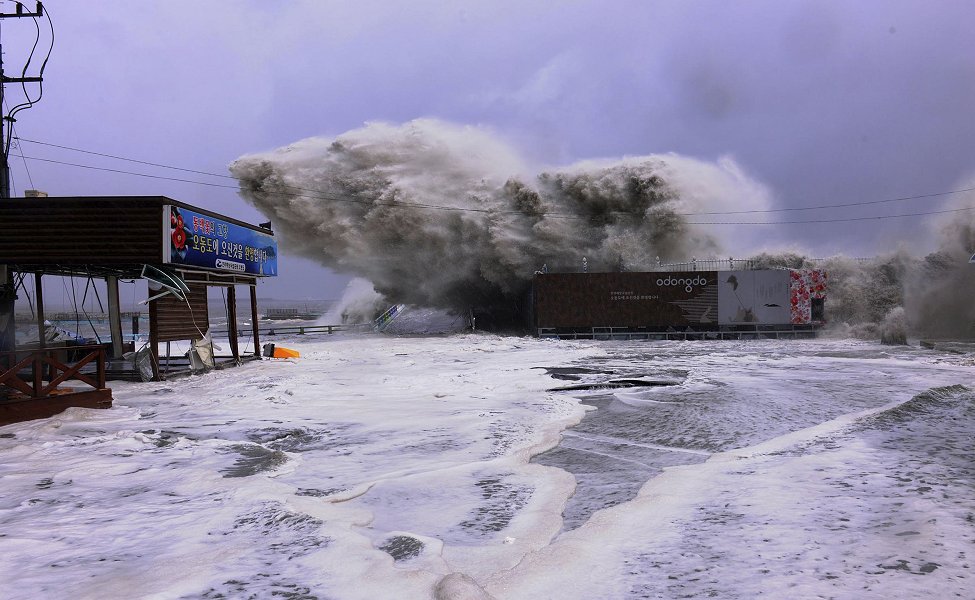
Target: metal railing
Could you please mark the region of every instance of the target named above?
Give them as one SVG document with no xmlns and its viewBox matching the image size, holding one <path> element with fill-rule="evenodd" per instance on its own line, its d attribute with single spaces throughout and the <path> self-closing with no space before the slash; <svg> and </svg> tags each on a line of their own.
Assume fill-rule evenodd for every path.
<svg viewBox="0 0 975 600">
<path fill-rule="evenodd" d="M 652 341 L 675 340 L 685 341 L 700 340 L 750 340 L 773 339 L 805 339 L 816 338 L 820 326 L 809 324 L 799 325 L 746 325 L 726 326 L 714 328 L 684 329 L 686 330 L 619 327 L 602 327 L 580 328 L 569 330 L 560 330 L 556 328 L 537 328 L 536 335 L 540 338 L 571 340 L 639 340 Z"/>
<path fill-rule="evenodd" d="M 752 259 L 741 259 L 730 258 L 726 259 L 692 259 L 686 262 L 664 263 L 658 262 L 650 267 L 649 271 L 700 271 L 751 270 L 765 268 L 786 268 L 788 267 L 769 266 L 769 261 Z M 833 258 L 803 258 L 803 266 L 806 268 L 822 266 Z M 846 257 L 842 259 L 861 264 L 865 264 L 875 261 L 875 258 L 861 257 Z"/>
<path fill-rule="evenodd" d="M 395 304 L 388 309 L 377 318 L 374 322 L 375 329 L 380 332 L 381 332 L 398 316 L 407 309 L 405 304 Z"/>
<path fill-rule="evenodd" d="M 653 271 L 708 271 L 731 270 L 749 270 L 755 268 L 756 262 L 750 259 L 738 259 L 731 258 L 727 259 L 705 259 L 701 260 L 693 259 L 691 261 L 672 263 L 658 263 L 649 270 Z"/>
<path fill-rule="evenodd" d="M 338 332 L 349 332 L 362 333 L 374 331 L 374 326 L 369 322 L 368 324 L 334 325 L 297 325 L 264 327 L 259 330 L 261 336 L 327 334 L 332 334 Z M 253 328 L 238 328 L 238 337 L 245 337 L 253 334 Z M 213 338 L 229 336 L 229 330 L 222 329 L 212 331 Z"/>
</svg>

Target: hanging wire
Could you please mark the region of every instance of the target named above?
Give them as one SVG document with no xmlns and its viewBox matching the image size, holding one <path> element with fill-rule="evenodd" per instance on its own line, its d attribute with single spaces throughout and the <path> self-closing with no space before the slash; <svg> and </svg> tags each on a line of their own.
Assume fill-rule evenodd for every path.
<svg viewBox="0 0 975 600">
<path fill-rule="evenodd" d="M 4 120 L 10 124 L 0 141 L 0 151 L 3 159 L 9 166 L 9 154 L 14 133 L 15 116 L 21 111 L 31 108 L 43 98 L 43 76 L 55 44 L 55 31 L 49 9 L 43 12 L 47 19 L 51 33 L 50 44 L 45 57 L 40 66 L 37 78 L 38 92 L 37 97 L 33 99 L 27 87 L 27 73 L 33 61 L 41 36 L 40 25 L 36 16 L 31 15 L 32 22 L 35 26 L 35 40 L 21 72 L 21 85 L 25 101 L 15 105 L 8 110 L 5 101 L 2 109 L 7 111 L 6 116 L 0 116 Z M 32 178 L 26 164 L 26 158 L 20 149 L 19 154 L 24 162 L 30 184 L 33 188 Z M 8 169 L 10 176 L 11 191 L 16 190 L 12 175 Z M 2 82 L 0 82 L 0 97 L 4 97 L 2 90 Z"/>
<path fill-rule="evenodd" d="M 15 289 L 22 289 L 29 306 L 31 314 L 31 320 L 36 320 L 36 315 L 34 309 L 34 304 L 31 295 L 24 282 L 27 273 L 20 273 L 17 281 L 15 285 Z"/>
<path fill-rule="evenodd" d="M 71 286 L 70 295 L 67 288 L 66 277 L 61 276 L 62 285 L 64 289 L 65 295 L 70 297 L 72 301 L 72 306 L 74 309 L 76 328 L 76 335 L 80 335 L 80 316 L 78 311 L 75 287 L 73 278 L 71 278 Z"/>
<path fill-rule="evenodd" d="M 93 323 L 90 316 L 85 307 L 85 303 L 87 300 L 89 287 L 93 289 L 95 297 L 98 302 L 100 310 L 104 313 L 104 308 L 98 296 L 97 288 L 94 284 L 92 276 L 89 274 L 84 293 L 81 306 L 84 314 L 88 323 L 91 328 L 97 342 L 101 344 L 100 336 Z"/>
<path fill-rule="evenodd" d="M 15 146 L 23 162 L 26 174 L 27 174 L 31 189 L 37 189 L 33 181 L 27 161 L 22 151 L 22 148 L 18 142 Z M 14 125 L 11 121 L 10 126 L 11 130 L 14 130 Z M 12 172 L 11 174 L 11 179 L 13 179 Z M 11 181 L 11 185 L 13 186 L 13 181 Z"/>
<path fill-rule="evenodd" d="M 191 320 L 194 326 L 200 334 L 201 338 L 205 338 L 206 334 L 201 330 L 196 319 L 191 303 L 189 299 L 189 295 L 188 293 L 184 295 L 184 300 L 188 308 L 190 314 Z M 209 330 L 209 322 L 207 325 Z"/>
<path fill-rule="evenodd" d="M 50 9 L 44 11 L 49 23 L 51 32 L 51 39 L 47 54 L 39 69 L 38 78 L 38 96 L 35 100 L 31 98 L 26 86 L 26 82 L 22 82 L 22 88 L 26 97 L 26 101 L 16 105 L 8 114 L 8 118 L 12 121 L 16 114 L 23 110 L 31 108 L 43 98 L 43 75 L 53 50 L 55 43 L 55 30 L 50 15 Z M 32 17 L 36 30 L 36 38 L 27 61 L 22 71 L 22 78 L 26 77 L 29 66 L 33 59 L 33 56 L 40 38 L 40 28 L 36 17 Z M 6 149 L 9 148 L 11 133 L 8 129 Z"/>
<path fill-rule="evenodd" d="M 10 121 L 9 125 L 11 133 L 13 133 L 14 137 L 17 142 L 11 144 L 10 148 L 16 148 L 20 157 L 21 157 L 31 188 L 32 189 L 36 189 L 27 161 L 23 153 L 19 136 L 16 135 L 14 122 Z M 11 183 L 11 191 L 15 190 L 12 171 L 10 171 Z M 4 109 L 9 111 L 9 108 L 5 98 L 4 101 Z M 18 194 L 12 193 L 12 197 Z"/>
<path fill-rule="evenodd" d="M 263 193 L 273 196 L 286 196 L 351 204 L 358 204 L 369 207 L 411 208 L 463 213 L 476 213 L 494 215 L 523 215 L 521 211 L 486 208 L 447 206 L 405 201 L 380 202 L 332 195 L 323 192 L 290 185 L 282 185 L 283 191 L 263 190 Z M 869 201 L 811 206 L 745 211 L 722 211 L 675 213 L 684 217 L 747 214 L 763 214 L 861 206 L 932 198 L 974 191 L 975 186 L 945 191 Z M 819 219 L 779 221 L 689 221 L 689 225 L 770 225 L 816 223 L 829 223 L 914 217 L 975 210 L 975 205 L 956 209 L 851 218 Z M 240 190 L 239 186 L 142 173 L 30 156 L 25 159 L 86 169 L 217 188 Z M 569 213 L 547 212 L 545 218 L 593 221 L 603 217 Z M 624 211 L 609 211 L 613 215 L 641 217 Z"/>
</svg>

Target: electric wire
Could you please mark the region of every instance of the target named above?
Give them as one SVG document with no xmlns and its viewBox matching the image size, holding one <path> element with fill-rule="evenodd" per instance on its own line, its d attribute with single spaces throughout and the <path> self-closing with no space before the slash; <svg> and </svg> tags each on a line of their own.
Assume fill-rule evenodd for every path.
<svg viewBox="0 0 975 600">
<path fill-rule="evenodd" d="M 15 290 L 19 289 L 23 289 L 31 314 L 31 318 L 32 320 L 36 319 L 34 308 L 34 304 L 31 295 L 24 282 L 27 273 L 20 273 L 18 278 L 16 279 Z"/>
<path fill-rule="evenodd" d="M 689 222 L 686 224 L 695 225 L 767 225 L 831 223 L 879 220 L 895 218 L 902 218 L 943 214 L 955 213 L 975 210 L 975 206 L 949 209 L 910 213 L 892 215 L 888 215 L 826 219 L 781 221 L 743 222 L 738 221 L 720 222 Z"/>
<path fill-rule="evenodd" d="M 782 212 L 792 212 L 874 205 L 931 198 L 973 191 L 975 187 L 885 199 L 820 205 L 804 207 L 791 207 L 734 211 L 709 211 L 678 213 L 678 216 L 687 217 L 750 214 L 766 214 Z M 502 214 L 523 214 L 517 211 L 497 211 L 490 209 L 463 207 L 454 207 L 411 202 L 388 203 L 376 203 L 328 195 L 318 190 L 283 184 L 284 188 L 309 194 L 291 194 L 306 198 L 355 203 L 372 206 L 409 207 L 464 212 L 472 212 Z M 238 177 L 128 158 L 110 154 L 18 137 L 20 141 L 144 165 L 233 180 L 243 184 L 243 179 Z M 77 167 L 207 186 L 238 190 L 239 186 L 225 185 L 135 172 L 34 157 L 30 159 Z M 770 224 L 836 222 L 832 220 L 803 220 L 797 221 L 715 223 L 691 223 L 696 224 Z M 585 218 L 575 214 L 557 213 L 546 213 L 545 216 L 556 218 Z M 902 216 L 919 216 L 913 214 L 869 218 L 898 218 Z M 284 195 L 285 192 L 264 191 L 273 195 Z M 626 214 L 628 213 L 613 210 L 613 214 Z"/>
<path fill-rule="evenodd" d="M 234 180 L 239 182 L 239 178 L 229 175 L 191 169 L 125 157 L 89 150 L 82 149 L 68 146 L 19 137 L 19 141 L 87 154 L 123 161 L 150 166 L 209 176 Z"/>
<path fill-rule="evenodd" d="M 27 161 L 24 157 L 22 146 L 17 142 L 16 147 L 24 165 L 25 171 L 32 189 L 36 189 L 30 171 Z M 20 140 L 19 136 L 16 135 L 14 123 L 11 120 L 10 125 L 10 129 L 14 139 Z M 13 172 L 9 171 L 11 179 L 11 190 L 16 190 L 13 180 Z M 5 98 L 3 101 L 3 108 L 9 111 L 9 107 Z"/>
<path fill-rule="evenodd" d="M 19 143 L 16 145 L 17 149 L 20 156 L 24 165 L 25 171 L 32 189 L 36 189 L 26 158 L 24 156 L 22 148 Z M 12 122 L 11 122 L 10 126 L 12 131 L 15 128 Z"/>
<path fill-rule="evenodd" d="M 35 40 L 33 44 L 27 60 L 21 72 L 21 78 L 26 78 L 27 71 L 31 63 L 38 44 L 40 40 L 40 27 L 36 17 L 30 18 L 35 26 Z M 21 81 L 21 86 L 25 97 L 27 101 L 26 104 L 28 108 L 33 106 L 34 102 L 31 100 L 30 95 L 27 89 L 27 81 Z M 12 120 L 14 115 L 22 104 L 20 105 L 16 105 L 12 111 L 9 114 Z"/>
<path fill-rule="evenodd" d="M 416 208 L 457 212 L 501 214 L 524 214 L 519 211 L 506 211 L 486 208 L 461 207 L 437 205 L 418 202 L 390 202 L 378 203 L 330 195 L 319 190 L 284 184 L 280 187 L 294 192 L 264 190 L 263 193 L 274 195 L 285 195 L 364 205 L 372 207 L 383 206 L 402 208 Z M 711 211 L 675 213 L 682 217 L 781 213 L 875 205 L 945 196 L 975 190 L 975 186 L 961 189 L 876 200 L 818 205 L 814 206 L 732 211 Z M 975 206 L 958 209 L 863 217 L 767 221 L 731 221 L 713 222 L 697 221 L 687 223 L 693 225 L 767 225 L 831 223 L 913 217 L 973 210 Z M 30 143 L 132 163 L 236 181 L 240 184 L 247 183 L 239 177 L 141 160 L 17 136 L 18 141 Z M 22 161 L 34 160 L 73 167 L 226 189 L 240 190 L 240 185 L 229 185 L 136 172 L 38 157 L 26 157 L 21 150 Z M 553 212 L 543 213 L 547 218 L 596 219 L 600 217 Z M 50 48 L 41 69 L 42 74 L 53 48 L 54 42 L 54 29 L 48 11 L 46 14 L 51 25 L 52 37 Z M 612 211 L 608 214 L 626 215 L 631 214 L 623 211 Z M 34 52 L 34 48 L 24 68 L 25 74 Z M 35 25 L 38 29 L 35 49 L 40 35 L 35 17 Z M 12 133 L 12 125 L 7 137 Z"/>
<path fill-rule="evenodd" d="M 38 95 L 36 99 L 32 99 L 27 89 L 27 81 L 20 81 L 26 101 L 16 105 L 7 111 L 6 116 L 0 117 L 10 123 L 9 127 L 0 138 L 0 149 L 3 161 L 8 161 L 16 114 L 23 110 L 31 108 L 43 98 L 43 75 L 54 48 L 55 42 L 55 30 L 50 14 L 50 10 L 45 10 L 44 13 L 49 23 L 51 34 L 51 41 L 46 55 L 40 67 L 38 74 Z M 35 39 L 27 60 L 21 72 L 21 79 L 26 79 L 28 70 L 32 61 L 41 37 L 40 26 L 35 15 L 31 17 L 35 27 Z M 2 88 L 4 83 L 0 81 L 0 98 L 4 99 L 4 109 L 6 109 L 5 97 Z M 20 153 L 26 169 L 26 161 L 21 150 Z M 31 181 L 31 185 L 34 185 L 28 169 L 28 177 Z"/>
<path fill-rule="evenodd" d="M 449 211 L 494 214 L 524 214 L 518 211 L 501 211 L 489 208 L 453 207 L 411 202 L 373 202 L 351 198 L 344 198 L 320 194 L 298 193 L 265 190 L 263 193 L 280 196 L 289 196 L 365 205 L 370 207 L 417 208 Z M 817 219 L 782 221 L 728 221 L 724 222 L 688 221 L 688 225 L 768 225 L 834 223 L 912 217 L 975 210 L 975 207 L 964 207 L 957 209 L 908 213 L 904 214 L 828 219 Z M 781 209 L 771 209 L 760 211 L 741 211 L 694 213 L 676 213 L 680 217 L 731 214 L 764 213 L 846 207 L 946 196 L 975 190 L 975 188 L 963 188 L 956 190 L 881 200 L 812 207 Z M 218 188 L 240 190 L 238 186 L 163 176 L 81 164 L 37 157 L 25 156 L 25 160 L 33 160 L 81 168 L 205 186 Z M 584 219 L 594 220 L 598 218 L 564 213 L 545 213 L 544 216 L 551 218 Z M 304 189 L 285 185 L 284 188 Z M 615 211 L 614 214 L 631 214 Z"/>
<path fill-rule="evenodd" d="M 877 200 L 833 204 L 804 207 L 790 207 L 770 209 L 735 211 L 723 211 L 688 213 L 681 216 L 701 216 L 724 215 L 751 214 L 801 211 L 851 207 L 872 205 L 937 197 L 971 191 L 975 191 L 975 187 L 969 187 L 949 191 Z"/>
<path fill-rule="evenodd" d="M 15 115 L 22 110 L 31 108 L 43 98 L 43 75 L 53 50 L 55 43 L 55 30 L 50 15 L 50 9 L 45 9 L 44 14 L 48 20 L 51 32 L 51 40 L 46 57 L 42 63 L 38 73 L 38 96 L 36 100 L 32 100 L 26 88 L 26 82 L 22 82 L 22 87 L 27 101 L 21 104 L 15 105 L 8 115 L 8 118 L 12 120 Z M 36 36 L 34 45 L 22 72 L 22 77 L 26 77 L 26 74 L 40 38 L 40 28 L 36 17 L 32 17 L 36 30 Z"/>
<path fill-rule="evenodd" d="M 100 167 L 38 157 L 26 156 L 26 160 L 38 161 L 92 170 L 131 175 L 148 178 L 193 184 L 213 187 L 217 187 L 231 189 L 240 189 L 236 186 L 204 182 L 142 173 L 104 167 Z"/>
<path fill-rule="evenodd" d="M 101 344 L 100 336 L 97 331 L 85 306 L 87 300 L 89 287 L 94 290 L 95 296 L 98 301 L 100 310 L 104 313 L 104 308 L 99 297 L 91 275 L 89 274 L 81 305 L 82 311 L 98 343 Z"/>
<path fill-rule="evenodd" d="M 273 195 L 288 195 L 314 199 L 318 199 L 371 206 L 404 207 L 485 213 L 496 212 L 491 209 L 462 207 L 451 207 L 412 202 L 382 203 L 374 203 L 369 201 L 325 195 L 317 190 L 307 190 L 295 186 L 285 185 L 281 187 L 295 190 L 316 192 L 318 195 L 303 193 L 267 191 L 263 192 Z M 96 166 L 44 158 L 27 156 L 26 159 L 87 169 L 143 177 L 147 178 L 193 184 L 211 187 L 237 190 L 241 188 L 237 185 L 231 185 L 177 178 Z M 516 211 L 504 211 L 513 214 L 523 214 Z M 242 180 L 232 177 L 230 179 Z"/>
<path fill-rule="evenodd" d="M 70 277 L 71 283 L 71 294 L 72 304 L 74 308 L 76 327 L 76 335 L 80 336 L 80 317 L 77 302 L 74 277 Z M 67 285 L 62 276 L 62 285 L 67 294 Z M 35 274 L 35 278 L 40 275 Z"/>
</svg>

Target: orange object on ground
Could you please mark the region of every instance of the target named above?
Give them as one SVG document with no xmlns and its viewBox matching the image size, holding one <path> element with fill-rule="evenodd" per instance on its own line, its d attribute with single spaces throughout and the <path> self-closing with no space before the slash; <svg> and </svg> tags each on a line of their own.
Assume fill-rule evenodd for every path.
<svg viewBox="0 0 975 600">
<path fill-rule="evenodd" d="M 263 356 L 270 358 L 300 358 L 300 352 L 296 350 L 282 347 L 270 343 L 263 346 Z"/>
<path fill-rule="evenodd" d="M 296 358 L 300 357 L 300 352 L 296 350 L 280 347 L 275 347 L 273 355 L 274 358 Z"/>
</svg>

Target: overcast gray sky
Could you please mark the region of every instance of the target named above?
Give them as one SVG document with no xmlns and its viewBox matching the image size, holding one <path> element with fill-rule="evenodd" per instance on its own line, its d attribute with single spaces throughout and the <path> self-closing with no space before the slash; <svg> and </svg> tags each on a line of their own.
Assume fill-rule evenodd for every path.
<svg viewBox="0 0 975 600">
<path fill-rule="evenodd" d="M 769 186 L 777 208 L 883 200 L 972 187 L 975 174 L 975 1 L 674 1 L 484 2 L 168 1 L 48 1 L 57 40 L 45 73 L 44 98 L 34 109 L 19 114 L 15 132 L 22 138 L 221 174 L 235 158 L 317 135 L 334 136 L 376 120 L 400 123 L 424 116 L 487 127 L 516 147 L 532 165 L 563 165 L 582 159 L 672 152 L 709 161 L 730 155 L 749 176 Z M 34 186 L 55 195 L 164 195 L 256 223 L 264 218 L 236 196 L 233 180 L 171 171 L 23 142 L 11 154 L 15 193 Z M 757 249 L 790 245 L 821 257 L 838 253 L 871 255 L 901 241 L 924 252 L 930 237 L 922 217 L 829 224 L 719 226 L 721 236 L 754 239 Z M 345 280 L 307 261 L 285 255 L 278 280 L 262 286 L 262 296 L 337 299 Z M 853 208 L 779 213 L 770 220 L 822 219 L 900 214 L 966 205 L 963 197 L 941 196 Z M 35 35 L 30 19 L 6 19 L 0 25 L 6 75 L 19 75 Z M 43 162 L 40 158 L 214 183 L 227 188 L 147 178 Z M 15 86 L 7 86 L 8 102 L 16 99 Z M 3 1 L 3 12 L 14 12 L 13 2 Z"/>
</svg>

